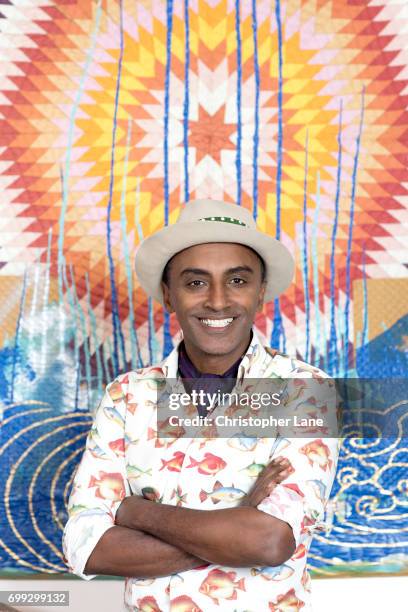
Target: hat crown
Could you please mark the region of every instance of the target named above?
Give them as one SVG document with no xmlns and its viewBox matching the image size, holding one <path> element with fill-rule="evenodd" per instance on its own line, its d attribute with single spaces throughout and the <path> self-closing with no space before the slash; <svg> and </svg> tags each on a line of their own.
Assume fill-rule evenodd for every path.
<svg viewBox="0 0 408 612">
<path fill-rule="evenodd" d="M 251 211 L 238 204 L 208 199 L 187 201 L 182 207 L 176 222 L 163 228 L 143 240 L 138 247 L 135 258 L 135 269 L 141 285 L 147 294 L 163 304 L 163 295 L 161 280 L 166 263 L 176 254 L 193 246 L 210 243 L 234 243 L 249 247 L 259 254 L 265 263 L 266 273 L 265 301 L 271 300 L 285 290 L 293 278 L 294 268 L 294 259 L 286 247 L 276 239 L 257 229 Z"/>
<path fill-rule="evenodd" d="M 182 209 L 176 223 L 181 223 L 199 221 L 214 221 L 234 223 L 252 228 L 256 228 L 255 222 L 249 210 L 236 204 L 221 201 L 206 199 L 188 201 Z"/>
</svg>

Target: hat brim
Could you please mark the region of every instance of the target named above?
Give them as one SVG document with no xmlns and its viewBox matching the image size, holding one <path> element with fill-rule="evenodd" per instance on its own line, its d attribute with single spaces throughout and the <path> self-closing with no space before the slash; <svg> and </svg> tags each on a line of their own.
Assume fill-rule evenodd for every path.
<svg viewBox="0 0 408 612">
<path fill-rule="evenodd" d="M 218 242 L 223 243 L 235 243 L 252 248 L 261 256 L 265 263 L 266 269 L 266 282 L 265 301 L 269 301 L 275 298 L 287 288 L 293 280 L 295 265 L 294 259 L 288 249 L 279 241 L 257 230 L 230 224 L 227 229 L 225 223 L 211 222 L 203 222 L 199 223 L 195 221 L 171 225 L 166 227 L 143 240 L 136 250 L 135 259 L 135 270 L 141 286 L 147 294 L 163 305 L 163 297 L 160 283 L 166 263 L 177 253 L 187 248 L 201 244 Z"/>
</svg>

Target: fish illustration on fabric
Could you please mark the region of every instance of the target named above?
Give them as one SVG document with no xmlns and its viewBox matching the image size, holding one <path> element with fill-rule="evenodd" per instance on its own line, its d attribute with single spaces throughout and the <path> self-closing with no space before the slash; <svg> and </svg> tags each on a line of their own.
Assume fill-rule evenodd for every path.
<svg viewBox="0 0 408 612">
<path fill-rule="evenodd" d="M 317 439 L 305 445 L 299 449 L 299 452 L 305 454 L 307 458 L 309 463 L 312 467 L 316 464 L 325 471 L 330 469 L 333 463 L 330 456 L 330 451 L 327 445 L 323 443 L 322 439 Z"/>
<path fill-rule="evenodd" d="M 176 497 L 177 499 L 176 506 L 181 506 L 186 503 L 187 499 L 187 493 L 183 493 L 181 487 L 178 485 L 176 489 L 173 490 L 172 494 L 170 499 L 174 499 Z"/>
<path fill-rule="evenodd" d="M 153 487 L 143 487 L 141 491 L 143 497 L 148 500 L 156 502 L 161 503 L 161 502 L 163 498 L 160 494 L 158 490 Z"/>
<path fill-rule="evenodd" d="M 126 433 L 124 434 L 125 448 L 132 445 L 136 445 L 140 440 L 140 438 L 132 438 Z"/>
<path fill-rule="evenodd" d="M 145 383 L 147 388 L 151 390 L 159 391 L 165 388 L 167 383 L 166 379 L 163 376 L 162 372 L 161 371 L 161 376 L 154 376 L 150 378 L 145 379 Z"/>
<path fill-rule="evenodd" d="M 293 568 L 286 564 L 281 564 L 283 565 L 271 567 L 252 568 L 250 573 L 254 576 L 258 575 L 267 580 L 273 580 L 277 581 L 286 579 L 291 576 L 294 572 Z"/>
<path fill-rule="evenodd" d="M 128 478 L 132 479 L 136 479 L 143 475 L 153 476 L 152 475 L 152 468 L 148 468 L 147 470 L 144 470 L 135 465 L 128 465 L 127 468 L 127 472 Z"/>
<path fill-rule="evenodd" d="M 125 399 L 125 396 L 123 392 L 122 383 L 114 381 L 110 386 L 109 389 L 109 395 L 114 403 L 119 403 Z"/>
<path fill-rule="evenodd" d="M 125 453 L 125 441 L 123 437 L 110 442 L 109 441 L 109 446 L 114 453 L 119 456 L 123 457 Z"/>
<path fill-rule="evenodd" d="M 281 595 L 277 598 L 276 602 L 269 602 L 269 606 L 270 612 L 298 612 L 304 606 L 304 602 L 296 596 L 294 588 L 292 588 L 286 593 Z"/>
<path fill-rule="evenodd" d="M 197 468 L 197 470 L 200 474 L 209 475 L 214 475 L 226 467 L 227 463 L 220 457 L 213 454 L 209 452 L 206 452 L 203 459 L 200 461 L 190 457 L 190 465 L 187 466 L 187 468 Z"/>
<path fill-rule="evenodd" d="M 326 491 L 326 487 L 322 481 L 317 479 L 313 479 L 309 480 L 306 480 L 307 484 L 311 486 L 316 496 L 319 500 L 324 502 L 325 500 Z"/>
<path fill-rule="evenodd" d="M 252 451 L 256 446 L 258 442 L 258 438 L 249 436 L 241 433 L 237 433 L 228 440 L 227 444 L 231 447 L 239 450 L 246 451 Z"/>
<path fill-rule="evenodd" d="M 126 404 L 127 412 L 129 412 L 133 417 L 135 414 L 135 413 L 139 406 L 139 403 L 136 401 L 132 401 L 126 397 Z M 127 395 L 131 395 L 133 394 L 129 394 Z"/>
<path fill-rule="evenodd" d="M 236 572 L 232 571 L 227 572 L 220 569 L 212 569 L 199 587 L 199 592 L 210 597 L 218 606 L 220 599 L 232 600 L 237 599 L 237 589 L 245 591 L 245 578 L 236 581 Z"/>
<path fill-rule="evenodd" d="M 172 612 L 204 612 L 188 595 L 182 595 L 175 598 L 170 601 L 170 605 Z"/>
<path fill-rule="evenodd" d="M 146 596 L 142 598 L 137 600 L 137 601 L 138 609 L 137 607 L 138 612 L 162 612 L 156 600 L 153 596 Z"/>
<path fill-rule="evenodd" d="M 277 456 L 284 450 L 289 447 L 291 443 L 289 439 L 281 436 L 279 435 L 276 439 L 273 445 L 272 452 L 275 456 Z"/>
<path fill-rule="evenodd" d="M 124 422 L 124 420 L 122 416 L 116 408 L 111 406 L 105 406 L 104 409 L 103 409 L 107 417 L 117 425 L 121 427 L 123 426 Z"/>
<path fill-rule="evenodd" d="M 114 501 L 122 500 L 125 496 L 125 487 L 123 478 L 120 473 L 111 473 L 100 471 L 99 473 L 99 477 L 91 476 L 88 487 L 91 488 L 96 487 L 95 496 L 104 499 L 108 499 Z"/>
<path fill-rule="evenodd" d="M 242 471 L 252 478 L 257 478 L 261 472 L 262 472 L 265 467 L 265 464 L 263 464 L 259 463 L 253 462 L 252 463 L 238 471 Z"/>
<path fill-rule="evenodd" d="M 310 575 L 306 568 L 305 568 L 302 574 L 301 583 L 304 588 L 307 592 L 311 593 L 311 580 Z"/>
<path fill-rule="evenodd" d="M 287 483 L 284 482 L 279 484 L 286 490 L 286 492 L 290 494 L 291 500 L 292 498 L 295 502 L 298 498 L 299 497 L 304 498 L 304 494 L 297 484 L 295 483 Z M 295 495 L 292 494 L 295 493 Z"/>
<path fill-rule="evenodd" d="M 92 456 L 98 459 L 109 459 L 109 457 L 107 456 L 105 451 L 94 441 L 92 437 L 91 437 L 88 444 L 88 449 Z"/>
<path fill-rule="evenodd" d="M 164 421 L 159 421 L 157 429 L 149 427 L 147 431 L 147 440 L 155 439 L 155 447 L 159 447 L 168 446 L 172 444 L 179 438 L 185 434 L 185 429 L 179 425 L 175 426 L 171 426 L 168 418 Z"/>
<path fill-rule="evenodd" d="M 161 459 L 162 465 L 159 471 L 166 469 L 170 471 L 176 472 L 180 472 L 183 462 L 185 455 L 186 454 L 180 451 L 175 451 L 172 458 L 168 460 Z"/>
<path fill-rule="evenodd" d="M 232 503 L 240 499 L 246 495 L 246 493 L 240 489 L 233 487 L 235 486 L 228 487 L 224 487 L 220 481 L 216 481 L 212 491 L 207 492 L 202 489 L 199 495 L 200 501 L 204 502 L 209 496 L 214 504 L 221 502 L 219 501 Z"/>
<path fill-rule="evenodd" d="M 296 549 L 294 553 L 291 558 L 291 559 L 295 560 L 304 557 L 306 553 L 306 549 L 304 545 L 304 544 L 301 543 Z"/>
<path fill-rule="evenodd" d="M 72 506 L 69 511 L 69 515 L 70 517 L 76 514 L 77 513 L 87 509 L 87 506 L 86 506 L 82 504 L 78 504 Z"/>
</svg>

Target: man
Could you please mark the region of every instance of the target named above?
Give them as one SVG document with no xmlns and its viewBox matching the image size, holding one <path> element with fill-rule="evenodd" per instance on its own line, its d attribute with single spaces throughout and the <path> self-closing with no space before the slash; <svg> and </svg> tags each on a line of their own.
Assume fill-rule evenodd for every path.
<svg viewBox="0 0 408 612">
<path fill-rule="evenodd" d="M 123 374 L 108 386 L 87 440 L 86 449 L 76 473 L 69 502 L 69 519 L 64 531 L 63 548 L 70 571 L 88 580 L 99 574 L 126 576 L 125 609 L 147 611 L 283 611 L 310 610 L 310 578 L 304 566 L 314 530 L 319 527 L 334 478 L 338 449 L 334 438 L 270 437 L 161 437 L 156 388 L 165 380 L 190 381 L 196 389 L 205 388 L 206 379 L 233 379 L 242 386 L 251 379 L 285 379 L 288 410 L 296 411 L 301 404 L 313 403 L 313 414 L 328 411 L 328 398 L 310 397 L 301 379 L 328 379 L 323 371 L 263 346 L 253 328 L 254 317 L 266 301 L 274 298 L 290 284 L 295 264 L 287 249 L 279 242 L 257 230 L 249 211 L 237 205 L 208 200 L 187 202 L 177 222 L 144 240 L 136 252 L 136 271 L 143 289 L 177 316 L 184 338 L 165 360 L 157 365 Z"/>
</svg>

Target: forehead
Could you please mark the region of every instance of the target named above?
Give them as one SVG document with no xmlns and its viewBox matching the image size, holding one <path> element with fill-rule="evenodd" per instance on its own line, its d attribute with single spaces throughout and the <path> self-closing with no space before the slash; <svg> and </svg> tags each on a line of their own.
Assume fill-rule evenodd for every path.
<svg viewBox="0 0 408 612">
<path fill-rule="evenodd" d="M 175 255 L 172 259 L 171 265 L 172 269 L 181 271 L 186 265 L 197 268 L 220 271 L 224 269 L 241 266 L 249 266 L 255 268 L 259 265 L 259 259 L 256 253 L 249 248 L 243 245 L 235 243 L 206 243 L 187 248 Z"/>
</svg>

